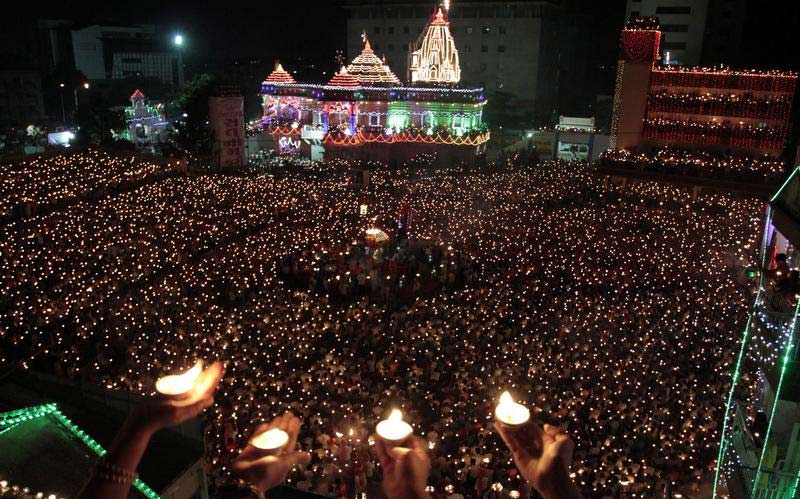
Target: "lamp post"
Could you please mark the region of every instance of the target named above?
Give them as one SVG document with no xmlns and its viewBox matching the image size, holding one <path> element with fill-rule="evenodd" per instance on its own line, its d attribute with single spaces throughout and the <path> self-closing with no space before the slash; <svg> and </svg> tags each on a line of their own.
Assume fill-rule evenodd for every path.
<svg viewBox="0 0 800 499">
<path fill-rule="evenodd" d="M 178 86 L 182 86 L 183 82 L 182 74 L 183 70 L 182 57 L 182 48 L 184 44 L 184 38 L 182 34 L 179 33 L 174 35 L 173 43 L 176 48 L 178 56 L 178 71 L 177 78 Z"/>
<path fill-rule="evenodd" d="M 60 95 L 61 100 L 62 116 L 62 123 L 66 124 L 65 111 L 65 110 L 63 90 L 65 86 L 65 83 L 60 83 L 59 86 L 61 88 Z"/>
<path fill-rule="evenodd" d="M 78 97 L 78 87 L 77 85 L 74 89 L 74 110 L 76 114 L 79 106 Z M 90 86 L 89 82 L 84 82 L 82 85 L 85 90 L 89 90 Z M 63 94 L 62 96 L 62 112 L 63 110 Z"/>
</svg>

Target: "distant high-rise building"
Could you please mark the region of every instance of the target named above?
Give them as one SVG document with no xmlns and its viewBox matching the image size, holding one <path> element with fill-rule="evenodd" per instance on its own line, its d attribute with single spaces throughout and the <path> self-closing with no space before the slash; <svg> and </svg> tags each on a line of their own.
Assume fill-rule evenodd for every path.
<svg viewBox="0 0 800 499">
<path fill-rule="evenodd" d="M 660 59 L 664 64 L 685 65 L 697 65 L 701 63 L 706 23 L 710 0 L 627 0 L 626 18 L 654 16 L 658 18 L 662 35 Z"/>
<path fill-rule="evenodd" d="M 559 34 L 559 14 L 563 12 L 562 2 L 558 0 L 525 0 L 507 3 L 485 0 L 457 0 L 450 2 L 427 0 L 346 0 L 343 5 L 347 12 L 347 57 L 352 58 L 359 54 L 363 48 L 362 33 L 368 35 L 375 53 L 386 58 L 388 65 L 399 75 L 408 75 L 413 56 L 409 58 L 409 52 L 421 48 L 416 46 L 423 30 L 442 6 L 458 52 L 461 84 L 484 87 L 491 100 L 493 95 L 506 94 L 508 99 L 500 98 L 497 103 L 506 102 L 501 111 L 515 113 L 539 123 L 551 123 L 557 115 Z"/>
<path fill-rule="evenodd" d="M 183 71 L 180 50 L 172 45 L 169 37 L 161 33 L 153 25 L 129 26 L 105 26 L 95 25 L 72 31 L 75 67 L 91 80 L 119 79 L 131 77 L 156 78 L 167 84 L 178 86 L 183 83 Z"/>
</svg>

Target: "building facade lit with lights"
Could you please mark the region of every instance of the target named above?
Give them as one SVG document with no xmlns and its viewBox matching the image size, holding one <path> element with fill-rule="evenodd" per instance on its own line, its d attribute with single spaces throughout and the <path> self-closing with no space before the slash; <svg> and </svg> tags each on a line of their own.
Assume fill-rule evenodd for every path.
<svg viewBox="0 0 800 499">
<path fill-rule="evenodd" d="M 284 153 L 293 152 L 307 154 L 313 159 L 340 157 L 371 159 L 406 159 L 423 152 L 436 152 L 440 157 L 468 161 L 483 154 L 491 134 L 482 119 L 486 100 L 483 88 L 467 88 L 459 86 L 460 74 L 459 58 L 445 12 L 439 9 L 433 14 L 427 29 L 410 51 L 410 82 L 404 83 L 374 51 L 364 34 L 362 52 L 324 84 L 297 82 L 279 63 L 262 84 L 263 116 L 259 126 L 273 137 L 275 149 Z"/>
<path fill-rule="evenodd" d="M 618 66 L 612 121 L 612 143 L 618 149 L 644 151 L 666 146 L 778 157 L 783 150 L 787 136 L 792 105 L 797 82 L 797 73 L 774 71 L 735 71 L 727 69 L 671 66 L 661 64 L 660 55 L 661 33 L 657 18 L 638 18 L 630 21 L 621 34 L 621 56 Z"/>
<path fill-rule="evenodd" d="M 143 93 L 137 88 L 130 97 L 131 106 L 125 109 L 126 128 L 121 134 L 121 138 L 130 141 L 139 149 L 154 147 L 168 142 L 171 125 L 165 118 L 163 104 L 150 104 Z"/>
</svg>

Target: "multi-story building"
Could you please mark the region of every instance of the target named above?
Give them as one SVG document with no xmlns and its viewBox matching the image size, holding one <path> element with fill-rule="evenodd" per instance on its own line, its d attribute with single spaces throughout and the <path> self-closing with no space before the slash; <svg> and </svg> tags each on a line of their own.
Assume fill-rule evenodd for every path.
<svg viewBox="0 0 800 499">
<path fill-rule="evenodd" d="M 179 86 L 184 82 L 181 54 L 177 47 L 172 46 L 170 38 L 157 30 L 155 26 L 149 25 L 120 27 L 95 25 L 72 31 L 75 67 L 91 80 L 121 79 L 131 77 L 156 78 L 169 85 Z"/>
<path fill-rule="evenodd" d="M 612 134 L 616 148 L 638 151 L 668 146 L 779 157 L 784 149 L 798 77 L 796 73 L 775 71 L 737 71 L 696 67 L 675 67 L 657 63 L 662 34 L 657 18 L 636 18 L 622 31 L 621 58 L 619 63 Z"/>
<path fill-rule="evenodd" d="M 688 65 L 698 65 L 701 61 L 709 0 L 627 0 L 626 18 L 654 16 L 660 20 L 662 36 L 661 51 L 661 59 L 665 64 Z"/>
<path fill-rule="evenodd" d="M 444 2 L 450 24 L 461 59 L 461 84 L 485 88 L 491 99 L 500 94 L 511 96 L 503 111 L 515 110 L 519 114 L 542 124 L 550 124 L 557 116 L 556 110 L 558 91 L 558 51 L 559 15 L 562 11 L 561 0 L 533 0 L 504 3 L 487 0 L 462 0 L 455 2 Z M 372 0 L 348 0 L 344 6 L 347 12 L 347 50 L 349 59 L 360 53 L 363 46 L 362 35 L 368 35 L 375 53 L 385 56 L 387 64 L 396 69 L 406 80 L 411 81 L 409 70 L 409 48 L 415 47 L 437 4 L 429 0 L 393 0 L 380 2 Z"/>
</svg>

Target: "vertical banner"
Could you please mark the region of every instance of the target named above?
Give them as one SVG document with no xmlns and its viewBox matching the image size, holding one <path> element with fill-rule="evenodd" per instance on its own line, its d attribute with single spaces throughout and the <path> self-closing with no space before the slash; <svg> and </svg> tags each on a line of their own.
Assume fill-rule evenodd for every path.
<svg viewBox="0 0 800 499">
<path fill-rule="evenodd" d="M 243 101 L 242 96 L 229 96 L 225 97 L 209 97 L 209 107 L 211 123 L 214 130 L 217 148 L 217 154 L 219 166 L 224 167 L 230 167 L 245 166 L 245 147 Z"/>
</svg>

